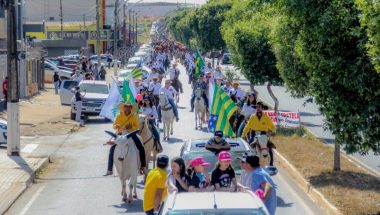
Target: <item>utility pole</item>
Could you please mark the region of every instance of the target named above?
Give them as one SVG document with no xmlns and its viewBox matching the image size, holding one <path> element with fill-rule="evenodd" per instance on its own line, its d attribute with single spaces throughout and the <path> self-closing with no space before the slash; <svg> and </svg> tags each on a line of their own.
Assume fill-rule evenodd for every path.
<svg viewBox="0 0 380 215">
<path fill-rule="evenodd" d="M 129 10 L 129 22 L 128 20 L 129 26 L 128 28 L 129 32 L 128 42 L 129 46 L 129 50 L 131 50 L 131 44 L 132 46 L 131 41 L 131 12 L 132 12 L 130 8 Z"/>
<path fill-rule="evenodd" d="M 118 0 L 116 0 L 115 3 L 115 7 L 114 14 L 115 18 L 114 19 L 114 39 L 113 52 L 114 70 L 114 75 L 117 76 L 117 65 L 116 61 L 117 57 L 117 39 L 119 27 L 118 24 Z"/>
<path fill-rule="evenodd" d="M 100 6 L 100 0 L 96 0 L 96 21 L 97 35 L 96 33 L 97 39 L 96 37 L 97 41 L 97 49 L 96 47 L 97 59 L 98 65 L 100 65 L 100 13 L 99 15 L 100 9 L 99 10 Z"/>
<path fill-rule="evenodd" d="M 136 11 L 135 16 L 135 44 L 136 46 L 138 41 L 137 40 L 138 36 L 137 38 L 138 31 L 137 26 L 137 14 L 138 14 Z"/>
<path fill-rule="evenodd" d="M 7 143 L 7 154 L 11 156 L 20 156 L 20 137 L 19 114 L 19 80 L 18 73 L 17 54 L 16 21 L 16 17 L 15 4 L 14 0 L 8 0 L 7 3 L 7 53 L 7 74 L 8 78 L 7 105 L 7 119 L 8 124 L 7 129 L 8 138 Z"/>
<path fill-rule="evenodd" d="M 134 19 L 135 15 L 134 11 L 132 11 L 132 18 L 131 23 L 132 35 L 134 32 L 134 25 L 135 27 L 134 23 L 135 17 Z M 134 40 L 134 34 L 133 37 L 131 39 L 132 44 L 135 45 Z"/>
<path fill-rule="evenodd" d="M 85 18 L 86 20 L 86 15 L 84 13 L 83 16 L 83 25 L 85 29 L 86 27 L 86 21 Z"/>
<path fill-rule="evenodd" d="M 60 25 L 61 35 L 61 39 L 63 39 L 63 13 L 62 4 L 62 0 L 60 0 L 60 23 L 61 27 Z"/>
<path fill-rule="evenodd" d="M 126 31 L 127 33 L 126 28 L 126 1 L 123 1 L 123 50 L 122 63 L 123 67 L 125 65 L 126 57 Z"/>
</svg>

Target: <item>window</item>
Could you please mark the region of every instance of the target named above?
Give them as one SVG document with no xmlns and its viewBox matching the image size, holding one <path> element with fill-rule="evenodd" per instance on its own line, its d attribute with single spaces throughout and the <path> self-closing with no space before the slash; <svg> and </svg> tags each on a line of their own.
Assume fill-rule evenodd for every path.
<svg viewBox="0 0 380 215">
<path fill-rule="evenodd" d="M 78 85 L 78 82 L 74 81 L 65 81 L 63 84 L 63 89 L 67 89 L 70 90 Z"/>
<path fill-rule="evenodd" d="M 108 94 L 108 87 L 107 85 L 99 84 L 84 83 L 80 85 L 80 90 L 83 92 L 91 93 Z"/>
</svg>

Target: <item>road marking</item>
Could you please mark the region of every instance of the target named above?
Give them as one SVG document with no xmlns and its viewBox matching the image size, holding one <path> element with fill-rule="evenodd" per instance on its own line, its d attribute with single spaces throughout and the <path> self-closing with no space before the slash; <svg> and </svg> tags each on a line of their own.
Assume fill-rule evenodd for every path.
<svg viewBox="0 0 380 215">
<path fill-rule="evenodd" d="M 32 153 L 38 146 L 38 144 L 27 144 L 21 151 L 21 152 L 26 153 Z"/>
<path fill-rule="evenodd" d="M 41 186 L 36 192 L 25 206 L 22 211 L 21 211 L 19 215 L 23 215 L 26 214 L 26 213 L 32 205 L 34 202 L 38 197 L 41 193 L 45 187 L 46 186 Z"/>
</svg>

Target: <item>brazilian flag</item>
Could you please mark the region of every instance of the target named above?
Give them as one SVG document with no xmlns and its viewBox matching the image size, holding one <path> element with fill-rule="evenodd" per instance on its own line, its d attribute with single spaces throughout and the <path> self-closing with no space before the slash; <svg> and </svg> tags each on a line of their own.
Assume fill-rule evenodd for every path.
<svg viewBox="0 0 380 215">
<path fill-rule="evenodd" d="M 202 70 L 204 66 L 204 62 L 201 55 L 200 54 L 198 50 L 197 49 L 196 56 L 196 60 L 195 75 L 196 78 L 199 78 L 202 73 Z"/>
</svg>

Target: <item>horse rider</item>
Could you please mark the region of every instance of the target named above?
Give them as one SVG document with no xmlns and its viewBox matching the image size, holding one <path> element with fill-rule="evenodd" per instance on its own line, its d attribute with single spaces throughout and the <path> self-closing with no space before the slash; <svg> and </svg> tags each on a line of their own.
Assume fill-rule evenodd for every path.
<svg viewBox="0 0 380 215">
<path fill-rule="evenodd" d="M 182 92 L 183 94 L 183 90 L 181 81 L 179 79 L 180 71 L 177 67 L 177 63 L 173 63 L 173 68 L 172 68 L 168 70 L 169 77 L 173 84 L 174 81 L 178 82 L 177 85 L 178 83 L 178 88 L 181 94 Z"/>
<path fill-rule="evenodd" d="M 242 139 L 243 137 L 246 141 L 247 139 L 250 144 L 254 141 L 254 138 L 256 134 L 256 132 L 267 135 L 275 133 L 276 129 L 272 121 L 269 116 L 263 113 L 263 108 L 264 106 L 262 102 L 257 102 L 256 109 L 256 113 L 252 115 L 251 116 L 248 121 L 244 129 L 242 135 Z M 270 165 L 273 166 L 273 150 L 272 152 L 273 143 L 269 143 L 269 141 L 268 140 L 270 159 Z M 250 132 L 250 138 L 248 135 Z"/>
<path fill-rule="evenodd" d="M 159 92 L 159 93 L 163 93 L 162 92 L 167 96 L 169 104 L 172 106 L 175 117 L 177 122 L 179 121 L 178 110 L 176 105 L 175 104 L 174 99 L 178 94 L 178 92 L 173 88 L 175 87 L 171 86 L 171 81 L 166 79 L 165 84 L 163 88 L 162 86 Z M 161 122 L 161 108 L 162 107 L 158 106 L 158 122 Z"/>
<path fill-rule="evenodd" d="M 195 73 L 196 63 L 196 59 L 191 59 L 193 60 L 189 61 L 188 68 L 187 72 L 188 71 L 189 80 L 189 84 L 191 84 L 193 77 Z"/>
<path fill-rule="evenodd" d="M 219 66 L 218 65 L 212 74 L 213 78 L 216 79 L 223 79 L 224 77 L 224 76 L 221 71 L 221 67 Z"/>
<path fill-rule="evenodd" d="M 142 84 L 140 79 L 135 79 L 134 82 L 137 95 L 139 93 L 141 93 L 141 91 L 144 87 Z"/>
<path fill-rule="evenodd" d="M 204 79 L 204 75 L 202 74 L 197 81 L 194 86 L 192 95 L 191 100 L 191 112 L 195 111 L 194 110 L 194 106 L 195 96 L 196 89 L 200 88 L 201 90 L 201 94 L 204 100 L 206 107 L 207 110 L 208 108 L 208 103 L 207 92 L 208 88 L 207 84 Z"/>
<path fill-rule="evenodd" d="M 158 82 L 159 77 L 158 77 L 159 75 L 157 74 L 155 74 L 152 76 L 152 80 L 149 85 L 148 90 L 150 92 L 152 92 L 153 98 L 155 102 L 155 105 L 157 105 L 159 100 L 159 95 L 161 87 L 162 87 L 161 83 Z"/>
<path fill-rule="evenodd" d="M 210 62 L 207 64 L 207 67 L 204 67 L 204 71 L 205 73 L 210 72 L 210 74 L 213 74 L 215 71 Z"/>
<path fill-rule="evenodd" d="M 123 111 L 120 111 L 120 114 L 116 116 L 116 118 L 113 125 L 114 129 L 120 134 L 122 134 L 125 130 L 129 133 L 135 131 L 139 129 L 139 122 L 136 113 L 134 113 L 133 108 L 134 110 L 133 104 L 130 102 L 126 102 L 123 107 L 124 107 Z M 137 135 L 137 134 L 131 136 L 139 152 L 140 161 L 141 167 L 141 172 L 145 173 L 146 164 L 145 153 L 144 147 Z"/>
<path fill-rule="evenodd" d="M 156 143 L 157 142 L 161 147 L 159 132 L 158 128 L 157 128 L 155 120 L 158 119 L 158 115 L 156 107 L 153 103 L 152 100 L 152 98 L 148 96 L 145 96 L 143 99 L 143 105 L 141 109 L 140 108 L 141 113 L 147 116 L 148 118 L 149 127 L 154 137 Z"/>
<path fill-rule="evenodd" d="M 238 81 L 236 79 L 234 82 L 233 80 L 232 88 L 230 90 L 228 95 L 236 102 L 234 103 L 239 103 L 244 97 L 245 93 L 244 92 L 240 87 L 240 85 Z"/>
</svg>

